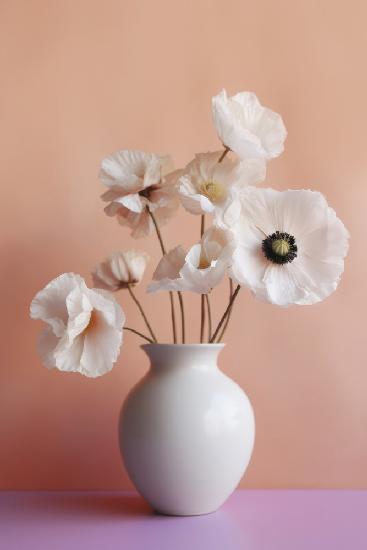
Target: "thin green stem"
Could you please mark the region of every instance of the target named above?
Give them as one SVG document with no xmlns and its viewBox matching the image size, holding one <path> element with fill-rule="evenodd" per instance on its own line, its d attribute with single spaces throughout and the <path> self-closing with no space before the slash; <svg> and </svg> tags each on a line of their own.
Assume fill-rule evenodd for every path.
<svg viewBox="0 0 367 550">
<path fill-rule="evenodd" d="M 208 294 L 205 294 L 206 304 L 207 308 L 208 322 L 208 342 L 210 342 L 212 330 L 212 319 L 210 302 Z"/>
<path fill-rule="evenodd" d="M 154 342 L 157 342 L 157 339 L 151 326 L 149 322 L 142 306 L 140 302 L 133 291 L 131 286 L 129 283 L 127 287 L 131 297 L 137 306 L 142 316 L 150 334 L 151 335 Z"/>
<path fill-rule="evenodd" d="M 236 298 L 242 286 L 238 285 L 235 290 L 223 315 L 211 339 L 210 338 L 210 343 L 214 343 L 217 336 L 228 314 L 231 309 Z"/>
<path fill-rule="evenodd" d="M 131 332 L 139 336 L 150 343 L 155 343 L 153 340 L 136 330 L 130 327 L 128 327 L 124 326 L 123 329 Z"/>
<path fill-rule="evenodd" d="M 217 340 L 218 344 L 221 341 L 228 326 L 232 311 L 233 305 L 232 303 L 232 306 L 229 311 L 225 321 L 223 327 Z M 233 293 L 233 282 L 231 278 L 229 278 L 229 301 L 231 300 Z"/>
</svg>

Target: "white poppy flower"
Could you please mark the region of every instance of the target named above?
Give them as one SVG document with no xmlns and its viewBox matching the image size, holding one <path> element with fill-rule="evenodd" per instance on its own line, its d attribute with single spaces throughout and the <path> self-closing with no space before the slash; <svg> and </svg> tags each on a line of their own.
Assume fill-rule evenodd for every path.
<svg viewBox="0 0 367 550">
<path fill-rule="evenodd" d="M 264 180 L 266 172 L 266 165 L 263 159 L 250 159 L 245 161 L 233 160 L 226 157 L 218 164 L 222 152 L 209 153 L 197 154 L 194 159 L 187 165 L 178 181 L 178 190 L 181 201 L 186 210 L 194 214 L 200 214 L 215 213 L 218 220 L 224 216 L 235 216 L 236 210 L 236 197 L 237 191 L 246 185 L 254 185 Z"/>
<path fill-rule="evenodd" d="M 249 287 L 258 298 L 280 306 L 312 304 L 320 301 L 328 296 L 336 289 L 344 267 L 344 260 L 348 247 L 348 232 L 322 194 L 308 190 L 298 190 L 278 191 L 267 189 L 245 188 L 241 195 L 242 209 L 241 218 L 232 228 L 237 240 L 232 259 L 231 276 L 237 283 Z"/>
<path fill-rule="evenodd" d="M 141 281 L 144 275 L 147 264 L 149 260 L 149 256 L 144 252 L 140 252 L 135 250 L 131 250 L 123 252 L 116 252 L 111 255 L 101 263 L 96 266 L 92 273 L 93 283 L 95 287 L 105 289 L 113 292 L 131 285 L 136 285 Z"/>
<path fill-rule="evenodd" d="M 172 164 L 169 156 L 164 157 L 139 151 L 122 150 L 111 155 L 102 161 L 100 173 L 100 179 L 109 189 L 102 195 L 102 199 L 110 204 L 104 209 L 108 216 L 116 216 L 120 224 L 128 226 L 132 229 L 132 236 L 136 238 L 147 236 L 154 228 L 153 223 L 148 213 L 147 207 L 161 224 L 168 220 L 177 208 L 179 204 L 175 187 L 175 183 L 178 173 L 174 172 L 168 174 Z"/>
<path fill-rule="evenodd" d="M 226 91 L 222 90 L 219 94 L 212 99 L 213 119 L 219 137 L 224 145 L 237 154 L 241 159 L 252 158 L 262 158 L 268 160 L 281 154 L 284 148 L 284 143 L 287 133 L 280 115 L 261 105 L 256 95 L 250 92 L 242 92 L 228 98 Z"/>
<path fill-rule="evenodd" d="M 153 275 L 153 281 L 148 288 L 148 292 L 155 293 L 163 290 L 176 291 L 190 291 L 201 294 L 205 294 L 220 283 L 227 269 L 229 259 L 231 252 L 231 242 L 229 238 L 229 233 L 216 227 L 212 227 L 204 233 L 200 243 L 193 246 L 187 254 L 181 245 L 172 250 L 161 259 Z"/>
<path fill-rule="evenodd" d="M 97 377 L 109 372 L 117 359 L 122 341 L 122 330 L 125 320 L 125 316 L 121 308 L 112 295 L 101 289 L 89 289 L 82 278 L 78 275 L 71 273 L 65 273 L 53 280 L 42 290 L 36 295 L 31 304 L 30 311 L 31 318 L 44 320 L 50 326 L 41 333 L 39 341 L 39 352 L 46 368 L 56 368 L 62 371 L 78 372 L 88 377 Z"/>
</svg>

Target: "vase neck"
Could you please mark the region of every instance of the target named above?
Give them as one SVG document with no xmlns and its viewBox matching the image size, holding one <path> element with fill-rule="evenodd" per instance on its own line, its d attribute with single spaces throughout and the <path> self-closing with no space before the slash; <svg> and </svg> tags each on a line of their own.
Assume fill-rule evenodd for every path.
<svg viewBox="0 0 367 550">
<path fill-rule="evenodd" d="M 150 359 L 152 370 L 171 369 L 194 367 L 201 368 L 216 368 L 218 355 L 223 348 L 225 344 L 148 344 L 141 346 Z"/>
</svg>

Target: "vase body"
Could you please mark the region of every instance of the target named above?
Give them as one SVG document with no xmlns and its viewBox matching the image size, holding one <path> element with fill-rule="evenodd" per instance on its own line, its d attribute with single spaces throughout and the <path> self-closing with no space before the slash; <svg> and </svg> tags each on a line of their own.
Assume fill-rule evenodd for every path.
<svg viewBox="0 0 367 550">
<path fill-rule="evenodd" d="M 119 426 L 120 449 L 128 473 L 137 490 L 157 512 L 173 515 L 197 515 L 210 513 L 218 509 L 235 489 L 244 473 L 249 462 L 253 448 L 255 429 L 253 410 L 247 397 L 239 386 L 217 368 L 217 356 L 223 344 L 195 344 L 191 345 L 147 344 L 142 347 L 149 357 L 151 363 L 149 371 L 131 391 L 122 407 Z"/>
</svg>

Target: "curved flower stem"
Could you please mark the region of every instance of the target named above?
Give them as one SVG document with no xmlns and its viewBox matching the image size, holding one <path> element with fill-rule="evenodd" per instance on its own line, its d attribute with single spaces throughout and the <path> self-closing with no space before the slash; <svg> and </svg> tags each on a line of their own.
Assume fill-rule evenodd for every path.
<svg viewBox="0 0 367 550">
<path fill-rule="evenodd" d="M 210 342 L 212 330 L 212 323 L 211 308 L 210 304 L 209 295 L 207 294 L 203 295 L 205 296 L 207 309 L 208 319 L 208 342 Z"/>
<path fill-rule="evenodd" d="M 160 245 L 162 253 L 162 255 L 165 255 L 166 254 L 166 250 L 164 245 L 163 240 L 158 224 L 154 215 L 147 205 L 147 210 L 152 221 L 154 225 L 156 232 Z"/>
<path fill-rule="evenodd" d="M 218 160 L 218 164 L 219 162 L 220 164 L 230 150 L 230 148 L 226 146 L 225 147 L 225 148 L 223 152 Z"/>
<path fill-rule="evenodd" d="M 157 339 L 151 326 L 149 322 L 141 304 L 132 289 L 130 284 L 128 284 L 127 287 L 131 297 L 137 306 L 151 335 L 154 342 L 157 342 Z"/>
<path fill-rule="evenodd" d="M 217 344 L 218 343 L 221 341 L 228 326 L 231 315 L 233 304 L 229 311 L 222 329 L 219 336 L 217 340 Z M 231 300 L 233 293 L 233 282 L 231 278 L 229 278 L 229 285 L 230 289 L 229 296 L 229 300 Z"/>
<path fill-rule="evenodd" d="M 131 332 L 139 336 L 150 343 L 155 343 L 153 340 L 136 330 L 132 328 L 124 326 L 123 329 Z"/>
<path fill-rule="evenodd" d="M 210 340 L 210 343 L 214 343 L 217 336 L 222 326 L 225 321 L 227 316 L 230 311 L 237 296 L 242 286 L 238 285 L 232 295 L 228 305 L 216 329 L 213 335 Z"/>
<path fill-rule="evenodd" d="M 172 291 L 169 291 L 170 304 L 171 310 L 172 327 L 173 335 L 173 343 L 177 343 L 176 317 L 174 304 L 173 293 Z M 154 225 L 156 232 L 160 245 L 163 257 L 167 253 L 164 245 L 162 236 L 157 222 L 154 215 L 147 206 L 147 210 L 152 221 Z M 184 320 L 183 301 L 181 295 L 180 303 L 181 313 L 181 317 L 183 321 L 183 327 L 182 332 L 185 333 L 184 324 Z"/>
</svg>

